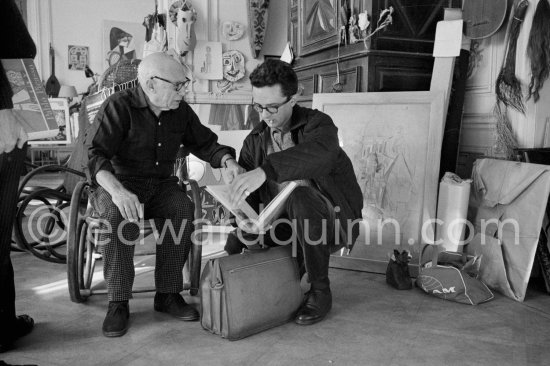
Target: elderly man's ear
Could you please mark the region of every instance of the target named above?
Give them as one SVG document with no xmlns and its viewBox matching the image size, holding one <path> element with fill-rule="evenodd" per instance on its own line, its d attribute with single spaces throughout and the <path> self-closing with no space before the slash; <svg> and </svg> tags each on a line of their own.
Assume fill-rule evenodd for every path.
<svg viewBox="0 0 550 366">
<path fill-rule="evenodd" d="M 149 78 L 146 82 L 146 88 L 148 92 L 153 92 L 155 91 L 155 87 L 154 84 L 153 79 Z"/>
</svg>

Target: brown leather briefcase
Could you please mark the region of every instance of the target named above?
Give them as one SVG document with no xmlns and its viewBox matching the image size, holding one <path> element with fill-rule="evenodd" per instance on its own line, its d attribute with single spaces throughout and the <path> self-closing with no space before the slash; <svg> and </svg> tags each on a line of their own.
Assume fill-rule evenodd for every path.
<svg viewBox="0 0 550 366">
<path fill-rule="evenodd" d="M 291 245 L 255 250 L 242 252 L 244 253 L 209 260 L 201 277 L 201 324 L 203 328 L 230 340 L 237 340 L 262 331 L 285 323 L 293 318 L 303 299 L 296 259 L 291 256 Z"/>
</svg>

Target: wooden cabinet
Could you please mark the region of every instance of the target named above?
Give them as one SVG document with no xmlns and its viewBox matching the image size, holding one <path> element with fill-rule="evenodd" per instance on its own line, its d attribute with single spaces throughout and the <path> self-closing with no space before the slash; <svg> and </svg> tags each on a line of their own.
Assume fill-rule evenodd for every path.
<svg viewBox="0 0 550 366">
<path fill-rule="evenodd" d="M 289 39 L 297 57 L 294 64 L 302 89 L 299 99 L 300 104 L 310 106 L 313 93 L 334 92 L 333 86 L 337 78 L 337 63 L 343 92 L 429 90 L 433 65 L 432 49 L 436 23 L 443 18 L 443 8 L 448 7 L 460 7 L 460 0 L 448 0 L 436 2 L 425 0 L 357 0 L 353 1 L 337 0 L 291 0 L 289 4 Z M 374 26 L 381 12 L 390 6 L 394 6 L 393 24 L 371 38 L 368 49 L 361 43 L 338 46 L 340 28 L 343 22 L 346 4 L 352 4 L 354 15 L 365 10 L 372 16 Z"/>
<path fill-rule="evenodd" d="M 379 50 L 393 50 L 414 53 L 414 52 L 431 54 L 433 49 L 433 43 L 437 22 L 443 19 L 443 14 L 444 8 L 461 8 L 461 0 L 441 0 L 437 1 L 429 0 L 372 0 L 373 19 L 378 19 L 380 12 L 392 5 L 394 9 L 393 24 L 373 38 L 372 48 Z"/>
</svg>

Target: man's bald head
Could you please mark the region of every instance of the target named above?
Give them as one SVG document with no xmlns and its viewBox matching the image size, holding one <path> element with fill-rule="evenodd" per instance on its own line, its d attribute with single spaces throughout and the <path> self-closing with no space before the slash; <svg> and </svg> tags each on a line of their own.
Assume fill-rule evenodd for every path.
<svg viewBox="0 0 550 366">
<path fill-rule="evenodd" d="M 183 87 L 189 80 L 191 75 L 188 68 L 177 60 L 169 55 L 160 52 L 149 55 L 142 60 L 138 68 L 138 77 L 140 85 L 148 100 L 149 105 L 157 115 L 162 111 L 165 111 L 178 108 L 183 99 L 183 95 L 186 91 Z"/>
<path fill-rule="evenodd" d="M 165 53 L 158 52 L 149 55 L 142 60 L 138 67 L 138 78 L 141 85 L 145 85 L 147 80 L 154 76 L 167 77 L 175 75 L 181 75 L 189 77 L 187 68 L 171 56 Z"/>
</svg>

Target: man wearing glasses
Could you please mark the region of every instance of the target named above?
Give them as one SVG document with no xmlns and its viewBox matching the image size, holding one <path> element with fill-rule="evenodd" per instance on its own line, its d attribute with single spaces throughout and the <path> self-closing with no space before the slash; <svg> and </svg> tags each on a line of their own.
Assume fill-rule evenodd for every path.
<svg viewBox="0 0 550 366">
<path fill-rule="evenodd" d="M 230 254 L 239 253 L 244 246 L 243 242 L 252 243 L 255 239 L 268 246 L 289 243 L 289 238 L 297 241 L 301 273 L 307 272 L 311 287 L 294 320 L 298 325 L 309 325 L 322 320 L 332 308 L 332 298 L 328 273 L 330 253 L 353 244 L 358 235 L 358 225 L 353 225 L 352 221 L 361 218 L 362 194 L 354 173 L 351 161 L 339 145 L 336 127 L 329 116 L 319 111 L 297 106 L 295 97 L 298 91 L 297 76 L 289 64 L 278 60 L 268 59 L 250 74 L 254 105 L 262 121 L 246 138 L 239 156 L 239 163 L 247 172 L 237 176 L 231 183 L 231 198 L 234 205 L 244 199 L 257 210 L 261 204 L 266 205 L 290 181 L 297 181 L 299 185 L 291 194 L 286 204 L 285 218 L 289 220 L 277 225 L 264 234 L 236 232 L 229 236 L 225 249 Z"/>
<path fill-rule="evenodd" d="M 178 185 L 178 178 L 171 176 L 176 156 L 180 146 L 215 167 L 226 166 L 225 173 L 230 181 L 240 170 L 236 162 L 234 149 L 218 144 L 216 134 L 201 124 L 197 116 L 183 98 L 189 80 L 186 67 L 173 58 L 163 53 L 153 53 L 142 60 L 138 68 L 139 86 L 113 94 L 104 102 L 96 117 L 87 138 L 89 161 L 88 167 L 92 178 L 99 186 L 90 198 L 93 206 L 105 223 L 98 240 L 103 246 L 104 276 L 107 284 L 109 307 L 102 329 L 105 336 L 110 337 L 122 336 L 127 332 L 129 321 L 129 310 L 128 301 L 132 296 L 134 273 L 133 255 L 136 241 L 139 237 L 138 220 L 154 218 L 157 231 L 165 234 L 156 247 L 155 290 L 154 309 L 185 321 L 194 321 L 199 319 L 198 311 L 185 302 L 180 293 L 183 289 L 182 269 L 189 253 L 193 228 L 193 204 Z"/>
</svg>

